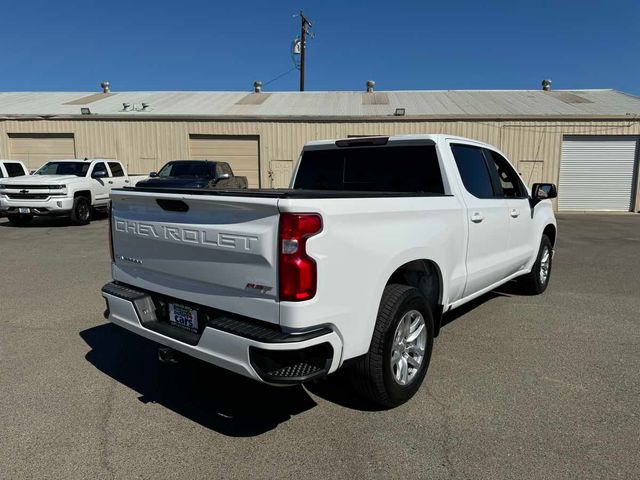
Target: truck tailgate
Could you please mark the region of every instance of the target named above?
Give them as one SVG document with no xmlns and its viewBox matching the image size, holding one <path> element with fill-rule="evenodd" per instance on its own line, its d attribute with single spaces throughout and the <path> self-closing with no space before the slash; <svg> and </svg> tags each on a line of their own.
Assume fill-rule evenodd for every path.
<svg viewBox="0 0 640 480">
<path fill-rule="evenodd" d="M 193 303 L 274 323 L 279 321 L 277 274 L 278 199 L 268 198 L 199 195 L 121 190 L 112 192 L 112 228 L 114 256 L 113 277 L 117 281 Z"/>
</svg>

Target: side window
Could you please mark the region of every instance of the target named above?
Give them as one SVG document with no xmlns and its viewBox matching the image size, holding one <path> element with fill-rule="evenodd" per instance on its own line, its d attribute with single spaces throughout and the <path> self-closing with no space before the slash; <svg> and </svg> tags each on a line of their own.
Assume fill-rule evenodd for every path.
<svg viewBox="0 0 640 480">
<path fill-rule="evenodd" d="M 527 197 L 526 192 L 518 176 L 515 171 L 504 157 L 497 153 L 497 152 L 485 149 L 488 161 L 495 167 L 498 181 L 504 197 L 513 198 L 518 198 Z"/>
<path fill-rule="evenodd" d="M 103 171 L 108 174 L 106 167 L 106 165 L 102 162 L 98 163 L 96 163 L 93 170 L 92 175 L 96 174 L 95 173 Z"/>
<path fill-rule="evenodd" d="M 5 168 L 7 172 L 8 177 L 24 176 L 26 174 L 25 173 L 21 164 L 13 162 L 9 163 L 5 163 Z"/>
<path fill-rule="evenodd" d="M 114 177 L 122 177 L 124 176 L 124 172 L 122 166 L 117 162 L 109 162 L 109 167 L 112 173 L 113 178 Z"/>
<path fill-rule="evenodd" d="M 451 148 L 464 185 L 467 191 L 478 198 L 494 198 L 495 196 L 491 177 L 481 148 L 468 145 L 458 144 L 452 144 Z"/>
<path fill-rule="evenodd" d="M 1 165 L 0 167 L 0 178 L 4 178 L 4 176 L 3 171 Z"/>
</svg>

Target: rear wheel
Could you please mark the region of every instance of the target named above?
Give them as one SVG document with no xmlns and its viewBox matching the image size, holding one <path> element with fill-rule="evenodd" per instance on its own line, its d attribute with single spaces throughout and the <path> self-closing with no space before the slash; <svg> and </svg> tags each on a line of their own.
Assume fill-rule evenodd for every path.
<svg viewBox="0 0 640 480">
<path fill-rule="evenodd" d="M 33 217 L 33 215 L 9 215 L 8 218 L 9 222 L 13 225 L 18 226 L 24 226 L 28 224 L 32 221 Z"/>
<path fill-rule="evenodd" d="M 426 373 L 432 352 L 434 327 L 432 314 L 426 298 L 415 288 L 404 285 L 392 284 L 385 287 L 369 352 L 353 366 L 352 373 L 355 387 L 360 394 L 376 404 L 389 408 L 400 405 L 410 399 L 420 387 Z"/>
<path fill-rule="evenodd" d="M 75 197 L 74 202 L 71 213 L 71 219 L 73 223 L 80 225 L 85 225 L 89 223 L 91 218 L 91 206 L 89 200 L 85 197 Z"/>
<path fill-rule="evenodd" d="M 538 255 L 530 273 L 520 278 L 519 282 L 524 293 L 530 295 L 535 295 L 543 293 L 547 288 L 550 278 L 552 266 L 553 250 L 551 242 L 547 236 L 543 234 Z"/>
</svg>

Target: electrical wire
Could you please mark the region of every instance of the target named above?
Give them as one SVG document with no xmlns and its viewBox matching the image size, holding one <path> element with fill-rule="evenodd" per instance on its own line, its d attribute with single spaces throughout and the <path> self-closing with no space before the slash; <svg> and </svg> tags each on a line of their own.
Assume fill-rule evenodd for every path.
<svg viewBox="0 0 640 480">
<path fill-rule="evenodd" d="M 296 67 L 294 66 L 289 70 L 264 83 L 263 82 L 263 87 L 268 85 L 281 78 L 290 73 L 294 70 L 296 70 Z"/>
</svg>

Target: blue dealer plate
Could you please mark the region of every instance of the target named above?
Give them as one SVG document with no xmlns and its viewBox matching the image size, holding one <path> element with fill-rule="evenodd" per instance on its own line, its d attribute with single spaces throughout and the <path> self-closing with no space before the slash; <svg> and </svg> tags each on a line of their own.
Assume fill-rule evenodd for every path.
<svg viewBox="0 0 640 480">
<path fill-rule="evenodd" d="M 184 329 L 194 333 L 198 333 L 198 313 L 197 311 L 186 306 L 169 303 L 169 322 L 173 325 Z"/>
</svg>

